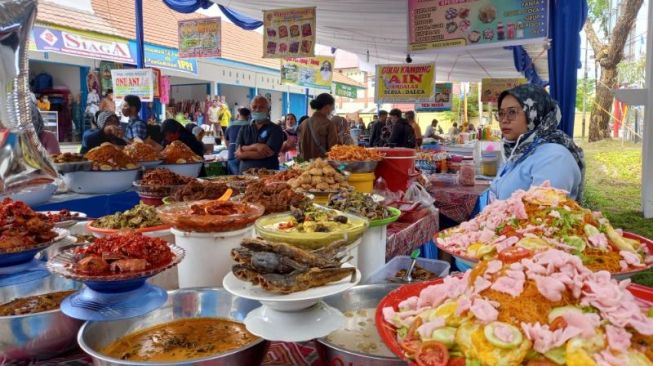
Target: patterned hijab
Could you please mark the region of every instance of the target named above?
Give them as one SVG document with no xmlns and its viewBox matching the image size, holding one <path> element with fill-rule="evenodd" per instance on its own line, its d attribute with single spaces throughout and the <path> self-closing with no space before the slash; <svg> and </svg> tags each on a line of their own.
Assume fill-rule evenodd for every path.
<svg viewBox="0 0 653 366">
<path fill-rule="evenodd" d="M 543 88 L 528 83 L 503 92 L 498 99 L 498 104 L 500 108 L 503 99 L 508 95 L 515 97 L 520 103 L 526 115 L 528 131 L 515 141 L 504 140 L 504 150 L 509 162 L 519 163 L 532 154 L 539 145 L 547 143 L 554 143 L 562 145 L 569 150 L 579 167 L 583 178 L 585 170 L 584 155 L 582 149 L 576 145 L 570 137 L 558 128 L 561 118 L 561 113 L 557 104 Z M 579 192 L 579 200 L 582 192 Z"/>
</svg>

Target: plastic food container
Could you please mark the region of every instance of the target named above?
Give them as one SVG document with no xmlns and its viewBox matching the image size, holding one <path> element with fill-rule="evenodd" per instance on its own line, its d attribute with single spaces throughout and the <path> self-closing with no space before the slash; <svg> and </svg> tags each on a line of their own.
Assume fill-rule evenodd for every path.
<svg viewBox="0 0 653 366">
<path fill-rule="evenodd" d="M 475 186 L 475 168 L 473 160 L 464 160 L 459 171 L 458 180 L 461 186 Z"/>
<path fill-rule="evenodd" d="M 368 284 L 373 283 L 387 283 L 391 281 L 388 279 L 395 277 L 396 273 L 402 270 L 407 270 L 410 266 L 412 259 L 408 256 L 397 256 L 384 265 L 383 267 L 369 276 L 364 282 Z M 416 264 L 422 268 L 437 275 L 437 277 L 445 277 L 449 272 L 450 268 L 450 264 L 447 262 L 439 260 L 422 258 L 417 258 Z"/>
<path fill-rule="evenodd" d="M 370 193 L 373 191 L 373 187 L 375 178 L 375 174 L 373 173 L 352 173 L 349 177 L 348 182 L 357 192 L 366 193 Z"/>
<path fill-rule="evenodd" d="M 289 221 L 293 216 L 289 213 L 285 213 L 265 216 L 257 220 L 255 224 L 256 234 L 266 240 L 277 242 L 282 242 L 306 249 L 311 250 L 315 250 L 330 244 L 338 240 L 344 240 L 351 244 L 361 237 L 367 229 L 369 225 L 369 221 L 363 218 L 346 213 L 337 211 L 339 215 L 346 216 L 351 224 L 348 228 L 329 232 L 315 232 L 311 233 L 299 232 L 285 232 L 269 227 L 276 224 Z"/>
<path fill-rule="evenodd" d="M 498 163 L 498 159 L 495 153 L 483 153 L 480 166 L 480 171 L 481 175 L 492 177 L 497 176 Z"/>
</svg>

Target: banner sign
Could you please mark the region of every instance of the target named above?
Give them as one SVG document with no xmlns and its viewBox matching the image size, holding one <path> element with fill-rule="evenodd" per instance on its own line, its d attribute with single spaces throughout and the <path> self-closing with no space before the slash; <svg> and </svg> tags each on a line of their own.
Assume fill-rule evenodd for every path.
<svg viewBox="0 0 653 366">
<path fill-rule="evenodd" d="M 352 86 L 345 84 L 339 83 L 335 83 L 335 95 L 338 96 L 356 99 L 357 97 L 358 88 L 354 86 Z"/>
<path fill-rule="evenodd" d="M 189 73 L 195 74 L 195 76 L 198 72 L 197 60 L 193 59 L 181 59 L 177 49 L 154 45 L 146 44 L 144 46 L 145 57 L 144 64 L 147 67 L 151 67 L 167 69 Z M 136 43 L 131 41 L 130 40 L 130 45 L 135 51 L 136 47 Z"/>
<path fill-rule="evenodd" d="M 123 69 L 123 64 L 116 63 L 109 61 L 101 61 L 99 68 L 101 92 L 103 96 L 107 90 L 112 88 L 111 70 L 116 69 Z"/>
<path fill-rule="evenodd" d="M 524 44 L 545 38 L 548 34 L 549 14 L 549 0 L 536 0 L 532 1 L 516 0 L 497 0 L 489 1 L 467 0 L 446 1 L 440 0 L 408 0 L 409 15 L 408 24 L 409 52 L 437 49 L 461 47 L 482 48 Z"/>
<path fill-rule="evenodd" d="M 482 78 L 481 95 L 481 101 L 484 103 L 492 103 L 496 104 L 499 96 L 504 90 L 510 89 L 519 85 L 526 84 L 527 80 L 523 78 Z"/>
<path fill-rule="evenodd" d="M 450 111 L 452 108 L 452 95 L 453 83 L 436 83 L 434 89 L 434 101 L 429 102 L 425 103 L 420 103 L 415 105 L 415 110 L 418 112 L 433 112 Z"/>
<path fill-rule="evenodd" d="M 122 63 L 135 63 L 135 55 L 132 51 L 127 40 L 114 37 L 97 35 L 92 33 L 62 28 L 60 29 L 35 25 L 32 31 L 33 41 L 36 51 L 47 52 L 53 52 L 95 59 L 107 60 Z"/>
<path fill-rule="evenodd" d="M 153 85 L 153 73 L 151 69 L 129 69 L 117 70 L 111 70 L 114 94 L 114 98 L 122 100 L 126 95 L 135 95 L 139 97 L 142 102 L 149 102 L 153 101 Z"/>
<path fill-rule="evenodd" d="M 312 88 L 316 88 L 331 89 L 331 85 L 333 74 L 333 70 L 335 63 L 335 57 L 317 56 L 319 57 L 301 58 L 285 58 L 282 60 L 281 73 L 281 83 L 287 85 L 293 85 Z"/>
<path fill-rule="evenodd" d="M 268 10 L 263 10 L 264 28 L 263 58 L 269 58 L 302 57 L 310 57 L 314 56 L 314 50 L 316 42 L 316 7 L 308 7 L 306 8 L 295 8 Z"/>
<path fill-rule="evenodd" d="M 170 98 L 170 77 L 168 76 L 162 76 L 160 79 L 160 102 L 163 104 L 169 104 Z"/>
<path fill-rule="evenodd" d="M 178 49 L 180 58 L 190 58 L 217 57 L 221 57 L 221 17 L 214 17 L 212 18 L 207 18 L 188 20 L 183 20 L 178 22 Z"/>
<path fill-rule="evenodd" d="M 415 103 L 428 102 L 432 100 L 434 90 L 433 86 L 435 78 L 435 64 L 432 63 L 428 64 L 398 64 L 376 65 L 375 103 Z"/>
</svg>

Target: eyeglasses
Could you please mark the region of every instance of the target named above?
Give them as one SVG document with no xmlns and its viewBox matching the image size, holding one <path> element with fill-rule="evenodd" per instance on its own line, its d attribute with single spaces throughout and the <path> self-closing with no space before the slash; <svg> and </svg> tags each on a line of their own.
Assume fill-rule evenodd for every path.
<svg viewBox="0 0 653 366">
<path fill-rule="evenodd" d="M 499 110 L 499 111 L 495 113 L 495 117 L 499 122 L 503 121 L 507 116 L 507 121 L 514 121 L 516 118 L 519 112 L 516 108 L 512 107 L 513 108 L 508 108 L 504 110 Z"/>
</svg>

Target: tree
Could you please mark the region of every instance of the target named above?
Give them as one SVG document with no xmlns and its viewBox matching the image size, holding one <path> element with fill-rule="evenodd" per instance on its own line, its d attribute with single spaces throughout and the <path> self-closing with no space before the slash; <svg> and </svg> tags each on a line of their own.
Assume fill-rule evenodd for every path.
<svg viewBox="0 0 653 366">
<path fill-rule="evenodd" d="M 578 111 L 582 110 L 583 106 L 583 99 L 586 98 L 586 106 L 591 106 L 591 101 L 594 97 L 594 93 L 596 82 L 594 79 L 579 79 L 577 84 L 576 103 L 576 110 Z"/>
<path fill-rule="evenodd" d="M 609 122 L 613 96 L 611 90 L 617 86 L 618 76 L 618 65 L 622 61 L 624 49 L 628 36 L 644 0 L 621 0 L 619 15 L 611 34 L 607 34 L 609 5 L 609 0 L 589 0 L 590 11 L 588 21 L 584 24 L 584 29 L 595 55 L 596 60 L 600 68 L 601 74 L 596 86 L 595 96 L 591 114 L 589 136 L 589 142 L 598 141 L 610 137 Z M 595 23 L 599 28 L 599 34 L 595 29 Z"/>
</svg>

